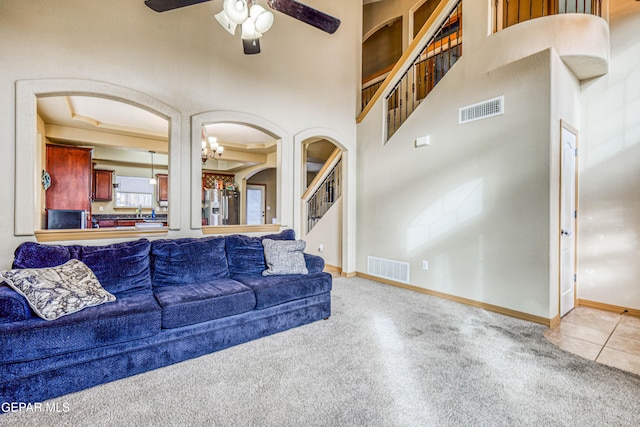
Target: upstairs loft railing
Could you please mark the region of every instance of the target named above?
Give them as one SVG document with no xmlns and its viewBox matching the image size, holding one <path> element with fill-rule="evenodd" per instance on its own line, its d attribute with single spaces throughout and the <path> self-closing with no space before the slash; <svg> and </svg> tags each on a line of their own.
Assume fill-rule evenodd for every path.
<svg viewBox="0 0 640 427">
<path fill-rule="evenodd" d="M 342 163 L 340 157 L 331 170 L 325 175 L 319 175 L 325 177 L 310 197 L 306 194 L 302 198 L 308 198 L 306 203 L 307 217 L 307 232 L 311 231 L 314 227 L 339 198 L 342 194 Z M 333 163 L 331 157 L 327 162 L 327 164 Z M 315 187 L 312 182 L 310 190 Z"/>
<path fill-rule="evenodd" d="M 372 100 L 379 88 L 380 88 L 391 71 L 393 67 L 393 65 L 363 80 L 361 94 L 361 108 L 364 109 L 368 103 Z"/>
<path fill-rule="evenodd" d="M 536 18 L 552 15 L 568 13 L 575 13 L 590 14 L 598 16 L 602 16 L 602 0 L 495 0 L 494 9 L 494 33 L 510 26 Z"/>
<path fill-rule="evenodd" d="M 421 51 L 414 59 L 391 91 L 386 97 L 387 115 L 387 140 L 391 137 L 457 61 L 462 55 L 462 0 L 459 0 L 455 5 L 450 13 L 440 25 Z"/>
</svg>

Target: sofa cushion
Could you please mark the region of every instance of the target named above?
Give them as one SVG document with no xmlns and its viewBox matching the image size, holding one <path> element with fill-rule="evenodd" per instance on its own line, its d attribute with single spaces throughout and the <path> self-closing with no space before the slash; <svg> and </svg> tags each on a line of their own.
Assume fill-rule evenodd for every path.
<svg viewBox="0 0 640 427">
<path fill-rule="evenodd" d="M 204 238 L 194 238 L 166 239 L 154 241 L 151 246 L 151 260 L 152 282 L 154 287 L 170 286 L 208 282 L 214 279 L 228 276 L 228 270 L 225 249 L 225 241 L 223 237 L 208 237 Z"/>
<path fill-rule="evenodd" d="M 57 355 L 129 341 L 151 336 L 160 332 L 161 310 L 150 289 L 121 293 L 116 301 L 86 309 L 52 321 L 46 321 L 37 317 L 10 323 L 0 323 L 0 363 L 35 360 Z"/>
<path fill-rule="evenodd" d="M 28 319 L 31 315 L 31 311 L 25 298 L 14 290 L 6 286 L 0 285 L 0 323 L 9 322 L 13 322 Z"/>
<path fill-rule="evenodd" d="M 16 249 L 14 256 L 13 268 L 36 268 L 53 267 L 63 264 L 71 259 L 78 259 L 84 262 L 94 273 L 104 288 L 111 293 L 116 294 L 123 292 L 140 289 L 150 289 L 151 285 L 149 270 L 149 258 L 150 242 L 146 239 L 139 240 L 101 246 L 59 245 L 47 245 L 31 242 L 25 242 Z"/>
<path fill-rule="evenodd" d="M 150 243 L 146 238 L 137 240 L 101 246 L 81 246 L 80 258 L 95 274 L 104 288 L 110 292 L 116 294 L 128 291 L 147 289 L 151 289 L 151 282 L 149 266 L 149 259 Z"/>
<path fill-rule="evenodd" d="M 182 284 L 171 286 L 163 286 L 154 288 L 154 293 L 162 309 L 162 328 L 174 328 L 243 313 L 254 309 L 256 301 L 253 291 L 239 282 L 226 278 L 221 278 L 212 281 L 194 284 Z"/>
<path fill-rule="evenodd" d="M 310 274 L 319 273 L 324 271 L 325 263 L 322 257 L 306 253 L 303 253 L 307 269 Z"/>
<path fill-rule="evenodd" d="M 275 275 L 304 274 L 308 274 L 305 259 L 303 252 L 307 243 L 301 240 L 285 241 L 278 241 L 270 239 L 263 239 L 262 242 L 264 249 L 265 261 L 267 269 L 262 272 L 262 276 Z"/>
<path fill-rule="evenodd" d="M 317 274 L 300 275 L 266 276 L 252 274 L 238 275 L 233 276 L 233 279 L 238 281 L 250 288 L 255 293 L 256 301 L 256 309 L 263 309 L 287 302 L 304 298 L 331 291 L 332 283 L 331 275 L 327 273 L 315 273 Z"/>
<path fill-rule="evenodd" d="M 83 309 L 115 300 L 115 296 L 105 290 L 91 270 L 81 261 L 73 259 L 59 266 L 46 268 L 18 269 L 0 272 L 0 279 L 26 298 L 29 305 L 36 314 L 46 320 L 54 320 L 60 317 L 74 313 Z"/>
<path fill-rule="evenodd" d="M 262 239 L 281 240 L 295 240 L 295 232 L 292 230 L 285 230 L 280 233 L 258 237 L 251 237 L 243 235 L 232 235 L 226 236 L 226 245 L 227 259 L 229 267 L 229 272 L 231 275 L 238 274 L 256 274 L 260 275 L 266 268 L 264 253 L 264 249 L 262 243 Z"/>
<path fill-rule="evenodd" d="M 80 246 L 76 245 L 71 245 L 67 246 L 61 245 L 48 245 L 32 242 L 24 242 L 17 247 L 14 253 L 14 259 L 12 268 L 41 268 L 58 266 L 63 264 L 73 258 L 79 259 Z"/>
</svg>

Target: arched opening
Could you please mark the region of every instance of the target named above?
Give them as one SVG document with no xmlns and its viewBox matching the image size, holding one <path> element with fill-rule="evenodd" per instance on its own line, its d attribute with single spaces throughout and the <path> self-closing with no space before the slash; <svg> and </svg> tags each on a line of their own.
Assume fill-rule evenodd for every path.
<svg viewBox="0 0 640 427">
<path fill-rule="evenodd" d="M 92 96 L 37 96 L 39 150 L 44 154 L 37 169 L 41 169 L 48 182 L 40 193 L 41 229 L 106 228 L 118 227 L 161 228 L 167 224 L 169 203 L 168 192 L 169 173 L 168 168 L 168 120 L 140 108 L 119 101 Z M 73 221 L 83 212 L 82 224 Z"/>
<path fill-rule="evenodd" d="M 312 139 L 304 143 L 304 151 L 303 155 L 305 183 L 304 187 L 306 191 L 324 166 L 333 153 L 338 147 L 332 142 L 322 138 L 318 139 L 312 138 Z"/>
<path fill-rule="evenodd" d="M 191 224 L 193 229 L 202 228 L 203 233 L 212 233 L 268 231 L 291 226 L 292 194 L 289 183 L 293 172 L 288 162 L 282 160 L 291 156 L 291 145 L 286 143 L 287 137 L 286 132 L 260 117 L 239 112 L 213 111 L 192 116 L 192 166 L 192 217 Z M 229 206 L 230 199 L 213 199 L 219 195 L 223 197 L 237 197 L 237 214 L 232 221 L 225 211 Z M 247 197 L 256 197 L 257 186 L 263 188 L 261 199 L 264 203 L 260 209 L 261 219 L 256 219 L 255 200 Z M 211 137 L 215 138 L 215 144 L 223 149 L 219 155 L 206 158 L 206 152 L 211 150 Z"/>
<path fill-rule="evenodd" d="M 374 30 L 363 39 L 362 46 L 362 86 L 361 103 L 363 109 L 366 106 L 386 77 L 401 57 L 403 52 L 403 23 L 402 16 L 398 16 L 388 21 L 380 27 Z"/>
<path fill-rule="evenodd" d="M 424 25 L 440 3 L 440 0 L 423 0 L 421 4 L 416 8 L 412 8 L 410 12 L 411 13 L 412 29 L 412 39 L 416 37 Z"/>
<path fill-rule="evenodd" d="M 117 234 L 92 233 L 93 230 L 77 230 L 67 236 L 59 234 L 54 235 L 41 231 L 43 227 L 42 216 L 42 189 L 41 179 L 43 167 L 42 136 L 38 126 L 38 113 L 37 109 L 38 99 L 63 96 L 71 96 L 95 98 L 114 101 L 148 112 L 168 122 L 168 132 L 166 144 L 166 170 L 175 176 L 180 175 L 180 157 L 179 138 L 181 130 L 180 114 L 176 110 L 149 96 L 129 89 L 101 82 L 67 79 L 18 81 L 16 85 L 16 174 L 15 192 L 16 196 L 15 209 L 15 235 L 37 235 L 39 240 L 84 239 L 94 239 L 120 237 L 127 237 L 125 230 Z M 178 229 L 180 222 L 180 203 L 175 203 L 166 207 L 167 222 L 169 229 Z M 169 198 L 176 198 L 179 193 L 179 180 L 168 180 L 166 192 Z M 147 151 L 144 157 L 150 156 Z"/>
<path fill-rule="evenodd" d="M 296 191 L 299 196 L 296 208 L 297 227 L 307 244 L 306 251 L 323 257 L 328 271 L 339 274 L 348 275 L 354 271 L 355 259 L 354 247 L 355 235 L 355 201 L 353 197 L 354 185 L 355 160 L 344 143 L 344 138 L 331 130 L 319 128 L 304 131 L 295 136 L 295 144 L 297 148 L 297 162 L 300 166 L 299 179 Z M 332 205 L 324 214 L 322 219 L 309 231 L 309 203 L 314 194 L 319 194 L 321 198 L 332 201 Z"/>
<path fill-rule="evenodd" d="M 255 127 L 241 123 L 217 122 L 203 125 L 201 131 L 203 136 L 201 152 L 202 164 L 202 189 L 203 195 L 202 226 L 226 226 L 275 224 L 277 219 L 277 140 L 271 135 Z M 256 206 L 256 185 L 260 185 L 260 206 Z M 270 174 L 260 172 L 269 169 Z"/>
</svg>

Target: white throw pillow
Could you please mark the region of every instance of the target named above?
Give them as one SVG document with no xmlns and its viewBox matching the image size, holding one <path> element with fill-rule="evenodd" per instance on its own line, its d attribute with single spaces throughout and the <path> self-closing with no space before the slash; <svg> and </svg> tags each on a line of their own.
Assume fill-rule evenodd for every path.
<svg viewBox="0 0 640 427">
<path fill-rule="evenodd" d="M 88 307 L 95 306 L 107 302 L 113 301 L 117 298 L 103 288 L 90 268 L 80 261 L 73 259 L 60 266 L 48 268 L 17 269 L 0 272 L 0 281 L 5 283 L 24 296 L 35 313 L 45 320 L 54 320 L 62 316 L 74 313 Z"/>
</svg>

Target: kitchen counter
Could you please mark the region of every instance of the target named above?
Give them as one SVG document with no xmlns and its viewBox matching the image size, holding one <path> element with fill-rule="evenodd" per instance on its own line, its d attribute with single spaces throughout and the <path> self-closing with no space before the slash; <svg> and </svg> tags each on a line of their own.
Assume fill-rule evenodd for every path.
<svg viewBox="0 0 640 427">
<path fill-rule="evenodd" d="M 135 227 L 136 223 L 161 224 L 165 226 L 167 225 L 167 215 L 157 215 L 154 219 L 149 215 L 144 215 L 140 217 L 133 214 L 98 214 L 92 216 L 92 220 L 93 228 L 122 227 Z"/>
</svg>

